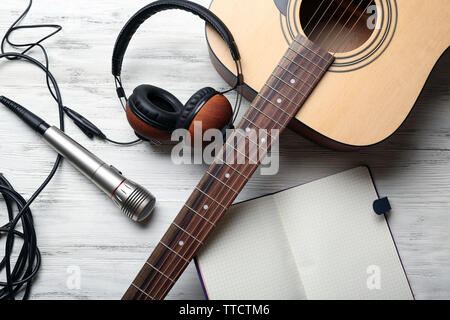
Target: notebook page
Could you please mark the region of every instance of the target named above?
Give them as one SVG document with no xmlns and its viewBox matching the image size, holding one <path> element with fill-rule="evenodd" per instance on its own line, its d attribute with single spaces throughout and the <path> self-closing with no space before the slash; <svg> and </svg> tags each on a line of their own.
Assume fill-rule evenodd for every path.
<svg viewBox="0 0 450 320">
<path fill-rule="evenodd" d="M 272 196 L 268 196 L 236 205 L 232 207 L 220 223 L 198 256 L 198 267 L 210 299 L 216 300 L 231 299 L 241 300 L 250 299 L 304 299 L 305 296 L 292 253 L 282 227 L 279 215 L 276 211 L 276 206 Z"/>
<path fill-rule="evenodd" d="M 304 185 L 275 195 L 276 202 L 280 213 L 284 229 L 290 243 L 299 274 L 307 299 L 412 299 L 412 295 L 385 218 L 375 214 L 372 207 L 373 201 L 378 198 L 368 168 L 361 167 L 327 178 Z"/>
</svg>

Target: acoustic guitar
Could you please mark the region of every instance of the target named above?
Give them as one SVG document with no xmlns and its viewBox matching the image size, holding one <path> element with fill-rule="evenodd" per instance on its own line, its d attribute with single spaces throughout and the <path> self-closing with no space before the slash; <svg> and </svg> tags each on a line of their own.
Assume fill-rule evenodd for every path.
<svg viewBox="0 0 450 320">
<path fill-rule="evenodd" d="M 307 135 L 312 132 L 318 141 L 340 147 L 366 146 L 383 140 L 395 131 L 408 114 L 436 60 L 448 46 L 450 39 L 449 0 L 299 0 L 293 1 L 251 0 L 214 0 L 211 8 L 230 28 L 241 51 L 242 65 L 248 88 L 247 95 L 254 98 L 252 104 L 159 243 L 123 296 L 123 300 L 157 300 L 164 299 L 254 173 L 274 142 L 289 124 L 302 127 Z M 224 45 L 217 35 L 207 30 L 212 55 L 223 72 L 233 83 L 231 63 Z M 370 12 L 374 4 L 378 6 L 379 15 L 375 20 Z"/>
<path fill-rule="evenodd" d="M 335 61 L 311 96 L 289 126 L 294 130 L 325 146 L 337 149 L 353 149 L 373 145 L 385 140 L 399 128 L 410 112 L 435 64 L 450 44 L 450 1 L 446 0 L 262 0 L 213 0 L 210 8 L 230 29 L 240 50 L 245 83 L 244 97 L 252 101 L 276 66 L 278 61 L 298 34 L 305 36 L 324 48 L 336 53 Z M 208 28 L 207 35 L 211 58 L 215 67 L 225 80 L 231 84 L 234 80 L 230 70 L 234 70 L 233 62 L 221 38 Z M 338 33 L 352 29 L 345 44 L 332 43 Z M 357 13 L 365 15 L 355 23 Z M 354 9 L 355 17 L 347 21 Z"/>
</svg>

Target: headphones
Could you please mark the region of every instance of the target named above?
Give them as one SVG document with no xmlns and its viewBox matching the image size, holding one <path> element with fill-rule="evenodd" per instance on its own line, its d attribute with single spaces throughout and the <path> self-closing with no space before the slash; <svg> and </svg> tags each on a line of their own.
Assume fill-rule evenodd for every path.
<svg viewBox="0 0 450 320">
<path fill-rule="evenodd" d="M 209 129 L 218 129 L 225 133 L 227 129 L 233 129 L 234 115 L 233 108 L 224 94 L 238 88 L 243 82 L 240 61 L 240 57 L 238 49 L 231 33 L 224 23 L 211 11 L 195 3 L 184 0 L 160 0 L 147 5 L 139 11 L 129 20 L 120 33 L 115 45 L 112 62 L 112 73 L 115 79 L 117 93 L 122 105 L 126 111 L 127 119 L 139 138 L 152 141 L 169 141 L 173 131 L 177 129 L 188 129 L 192 137 L 194 133 L 194 122 L 201 121 L 203 133 Z M 171 93 L 161 88 L 151 85 L 141 85 L 134 89 L 133 93 L 127 100 L 121 79 L 121 73 L 124 56 L 130 41 L 135 33 L 142 24 L 156 13 L 172 9 L 178 9 L 186 11 L 198 16 L 218 32 L 229 48 L 237 69 L 237 84 L 231 89 L 222 93 L 210 87 L 203 88 L 196 92 L 184 105 Z M 238 92 L 238 98 L 236 104 L 236 110 L 241 100 Z"/>
</svg>

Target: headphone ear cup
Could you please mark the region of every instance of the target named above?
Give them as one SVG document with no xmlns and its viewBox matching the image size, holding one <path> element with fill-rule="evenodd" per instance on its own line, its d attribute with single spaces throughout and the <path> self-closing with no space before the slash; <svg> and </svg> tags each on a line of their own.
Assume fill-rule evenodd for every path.
<svg viewBox="0 0 450 320">
<path fill-rule="evenodd" d="M 188 102 L 185 107 L 185 109 L 182 114 L 187 115 L 184 122 L 177 121 L 177 125 L 184 125 L 178 128 L 184 128 L 188 130 L 192 139 L 196 133 L 195 126 L 195 122 L 201 122 L 202 126 L 202 134 L 211 129 L 216 129 L 220 130 L 232 124 L 233 114 L 233 109 L 228 99 L 223 95 L 211 88 L 205 88 L 196 93 Z"/>
<path fill-rule="evenodd" d="M 189 129 L 193 120 L 194 120 L 195 116 L 200 110 L 203 105 L 210 99 L 217 94 L 220 94 L 216 90 L 210 87 L 206 87 L 197 91 L 187 102 L 184 107 L 177 121 L 176 125 L 177 129 Z"/>
<path fill-rule="evenodd" d="M 159 87 L 148 85 L 141 85 L 135 89 L 129 99 L 129 106 L 134 113 L 145 122 L 158 129 L 165 131 L 172 131 L 176 128 L 176 123 L 184 107 L 180 101 L 173 95 L 169 92 Z"/>
<path fill-rule="evenodd" d="M 166 90 L 150 85 L 141 85 L 134 90 L 128 101 L 127 112 L 127 117 L 130 124 L 135 130 L 137 134 L 146 138 L 151 139 L 155 138 L 162 139 L 170 138 L 170 133 L 175 129 L 177 120 L 184 108 L 182 104 L 176 97 Z"/>
</svg>

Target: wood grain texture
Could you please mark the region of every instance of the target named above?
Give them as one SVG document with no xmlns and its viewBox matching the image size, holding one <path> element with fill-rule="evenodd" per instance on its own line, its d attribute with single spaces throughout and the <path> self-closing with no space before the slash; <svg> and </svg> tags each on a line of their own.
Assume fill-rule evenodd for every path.
<svg viewBox="0 0 450 320">
<path fill-rule="evenodd" d="M 55 179 L 33 206 L 40 248 L 43 254 L 43 265 L 33 291 L 34 299 L 119 299 L 205 172 L 207 166 L 175 166 L 170 161 L 171 146 L 152 147 L 144 144 L 128 148 L 121 148 L 88 139 L 68 120 L 67 132 L 98 155 L 118 167 L 128 176 L 151 190 L 158 199 L 158 207 L 149 223 L 143 226 L 135 225 L 122 215 L 107 198 L 65 162 Z M 390 196 L 394 210 L 388 218 L 415 295 L 420 299 L 430 298 L 439 299 L 450 298 L 450 136 L 450 56 L 446 53 L 436 67 L 410 116 L 397 134 L 385 143 L 353 153 L 339 153 L 322 148 L 291 132 L 283 133 L 279 150 L 281 165 L 278 176 L 254 176 L 238 200 L 244 200 L 313 180 L 362 164 L 370 165 L 380 194 Z M 115 0 L 90 1 L 84 0 L 65 2 L 53 0 L 42 0 L 35 3 L 27 22 L 55 22 L 63 25 L 63 32 L 47 43 L 53 71 L 60 84 L 66 104 L 95 122 L 112 138 L 130 140 L 135 137 L 115 96 L 110 59 L 116 36 L 127 19 L 149 1 L 135 0 L 126 2 Z M 150 82 L 170 90 L 184 102 L 199 88 L 209 85 L 219 89 L 228 88 L 210 64 L 202 23 L 189 14 L 174 11 L 160 14 L 144 25 L 132 42 L 124 64 L 125 85 L 128 93 L 137 85 Z M 54 154 L 40 139 L 8 112 L 0 110 L 0 170 L 25 197 L 29 197 L 50 170 Z M 34 68 L 19 62 L 6 64 L 2 61 L 0 65 L 0 93 L 29 107 L 50 122 L 57 123 L 55 103 L 50 99 L 45 87 L 43 75 Z M 170 293 L 170 299 L 202 299 L 203 295 L 195 269 L 191 266 Z M 3 0 L 0 6 L 0 30 L 4 31 L 26 4 L 25 0 Z M 81 271 L 81 289 L 72 291 L 66 284 L 69 276 L 67 271 L 70 266 L 79 266 Z M 0 208 L 0 221 L 6 220 L 6 211 Z M 17 39 L 29 39 L 29 36 L 16 35 Z M 201 0 L 200 4 L 207 5 L 209 1 Z"/>
</svg>

